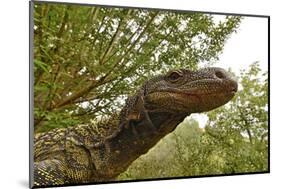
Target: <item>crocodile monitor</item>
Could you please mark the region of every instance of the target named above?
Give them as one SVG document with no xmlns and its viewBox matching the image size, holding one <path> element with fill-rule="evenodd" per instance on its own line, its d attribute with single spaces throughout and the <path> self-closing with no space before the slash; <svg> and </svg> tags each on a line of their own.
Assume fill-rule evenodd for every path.
<svg viewBox="0 0 281 189">
<path fill-rule="evenodd" d="M 237 83 L 228 72 L 220 68 L 206 68 L 196 71 L 191 71 L 186 69 L 182 69 L 171 71 L 164 75 L 157 76 L 145 82 L 141 88 L 132 96 L 127 99 L 125 105 L 119 114 L 117 113 L 110 118 L 99 122 L 95 125 L 91 124 L 61 129 L 55 129 L 45 133 L 36 134 L 34 141 L 34 186 L 51 186 L 113 181 L 120 173 L 124 172 L 133 161 L 153 147 L 156 143 L 166 135 L 171 132 L 183 121 L 185 117 L 193 113 L 205 112 L 221 106 L 231 100 L 237 91 Z"/>
</svg>

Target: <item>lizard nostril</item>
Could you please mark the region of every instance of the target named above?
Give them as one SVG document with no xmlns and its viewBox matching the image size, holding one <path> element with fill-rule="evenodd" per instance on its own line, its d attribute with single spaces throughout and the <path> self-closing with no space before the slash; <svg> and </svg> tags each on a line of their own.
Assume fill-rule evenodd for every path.
<svg viewBox="0 0 281 189">
<path fill-rule="evenodd" d="M 235 92 L 239 91 L 238 90 L 238 84 L 235 82 L 234 86 L 232 87 L 232 91 Z"/>
<path fill-rule="evenodd" d="M 215 76 L 221 79 L 226 78 L 225 74 L 220 71 L 216 71 L 215 74 Z"/>
</svg>

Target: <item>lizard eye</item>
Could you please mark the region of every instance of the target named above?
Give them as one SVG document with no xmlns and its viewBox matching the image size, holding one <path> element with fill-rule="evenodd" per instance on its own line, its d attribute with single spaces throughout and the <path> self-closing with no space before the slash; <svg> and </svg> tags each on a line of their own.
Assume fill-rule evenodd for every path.
<svg viewBox="0 0 281 189">
<path fill-rule="evenodd" d="M 182 74 L 178 72 L 174 71 L 175 72 L 170 73 L 168 77 L 171 82 L 175 82 L 180 78 L 182 77 Z"/>
</svg>

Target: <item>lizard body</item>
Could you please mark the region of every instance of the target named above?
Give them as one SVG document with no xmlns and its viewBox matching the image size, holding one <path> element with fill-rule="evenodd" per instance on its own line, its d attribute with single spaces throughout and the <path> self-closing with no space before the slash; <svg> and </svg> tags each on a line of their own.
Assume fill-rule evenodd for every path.
<svg viewBox="0 0 281 189">
<path fill-rule="evenodd" d="M 99 122 L 98 125 L 81 125 L 74 127 L 63 129 L 57 129 L 36 135 L 34 143 L 34 186 L 51 186 L 67 184 L 98 182 L 102 182 L 114 180 L 120 173 L 124 172 L 133 161 L 153 147 L 159 140 L 176 128 L 178 124 L 182 122 L 184 118 L 192 113 L 198 113 L 208 111 L 214 109 L 227 103 L 234 96 L 237 89 L 237 82 L 231 77 L 229 73 L 220 68 L 207 68 L 196 71 L 192 71 L 184 69 L 169 72 L 169 73 L 155 77 L 145 82 L 141 88 L 133 96 L 128 98 L 125 105 L 119 114 L 114 115 L 110 119 Z"/>
</svg>

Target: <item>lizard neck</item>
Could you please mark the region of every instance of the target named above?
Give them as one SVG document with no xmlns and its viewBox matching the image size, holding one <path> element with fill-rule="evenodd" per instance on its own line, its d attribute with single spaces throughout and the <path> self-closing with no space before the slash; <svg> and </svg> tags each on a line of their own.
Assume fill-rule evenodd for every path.
<svg viewBox="0 0 281 189">
<path fill-rule="evenodd" d="M 97 170 L 101 170 L 101 177 L 108 178 L 110 177 L 113 178 L 117 176 L 128 168 L 130 164 L 140 156 L 144 154 L 156 144 L 161 139 L 166 135 L 174 130 L 178 124 L 182 122 L 186 115 L 173 114 L 169 113 L 161 112 L 149 112 L 149 116 L 156 130 L 152 130 L 147 124 L 146 120 L 142 120 L 138 122 L 134 123 L 134 128 L 131 127 L 127 128 L 123 127 L 118 131 L 113 136 L 106 139 L 102 148 L 104 149 L 100 149 L 93 155 L 98 159 L 95 159 L 96 164 L 95 166 Z M 136 132 L 132 131 L 135 129 Z M 107 174 L 103 176 L 103 174 Z"/>
</svg>

